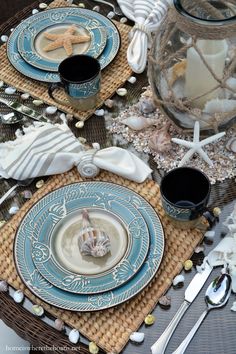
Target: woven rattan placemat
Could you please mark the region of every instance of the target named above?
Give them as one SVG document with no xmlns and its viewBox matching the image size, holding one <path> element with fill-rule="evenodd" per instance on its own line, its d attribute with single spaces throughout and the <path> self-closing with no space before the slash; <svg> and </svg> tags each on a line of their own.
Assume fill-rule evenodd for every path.
<svg viewBox="0 0 236 354">
<path fill-rule="evenodd" d="M 160 201 L 159 187 L 154 181 L 149 180 L 142 184 L 138 184 L 124 179 L 118 176 L 103 171 L 95 180 L 108 181 L 116 183 L 125 186 L 134 190 L 146 199 L 153 206 L 160 216 L 165 232 L 165 250 L 162 263 L 155 277 L 147 287 L 142 292 L 132 299 L 127 302 L 116 307 L 102 311 L 87 313 L 75 313 L 68 311 L 64 311 L 44 303 L 33 295 L 25 286 L 18 275 L 15 266 L 13 256 L 13 246 L 15 234 L 18 227 L 27 210 L 45 194 L 59 187 L 74 182 L 83 181 L 75 169 L 63 174 L 52 177 L 41 189 L 36 192 L 33 196 L 9 222 L 1 229 L 0 246 L 0 278 L 5 280 L 16 289 L 22 289 L 25 293 L 34 303 L 41 304 L 49 313 L 62 320 L 72 327 L 77 329 L 90 340 L 94 341 L 101 347 L 108 352 L 120 352 L 129 339 L 130 333 L 137 330 L 142 323 L 145 317 L 156 305 L 160 297 L 170 286 L 174 277 L 179 273 L 183 266 L 183 262 L 191 256 L 195 248 L 202 238 L 201 232 L 194 230 L 184 230 L 176 229 L 165 216 Z"/>
<path fill-rule="evenodd" d="M 48 84 L 39 82 L 26 77 L 18 72 L 10 63 L 7 57 L 6 48 L 6 44 L 3 44 L 0 49 L 0 60 L 1 64 L 0 69 L 0 80 L 2 80 L 8 84 L 15 87 L 20 91 L 30 93 L 32 97 L 37 98 L 50 105 L 55 105 L 60 109 L 65 112 L 72 114 L 77 118 L 84 121 L 94 113 L 95 109 L 86 112 L 82 112 L 65 105 L 58 104 L 48 96 L 47 89 L 48 91 Z M 100 100 L 97 105 L 96 109 L 100 107 L 104 102 L 107 99 L 113 95 L 117 89 L 123 85 L 130 76 L 132 72 L 127 63 L 126 54 L 129 42 L 128 41 L 128 34 L 130 30 L 130 26 L 114 21 L 120 33 L 121 39 L 121 45 L 118 53 L 116 57 L 110 65 L 102 71 L 102 82 L 101 87 Z M 50 4 L 48 8 L 69 6 L 67 2 L 63 0 L 55 0 Z M 61 100 L 65 100 L 66 98 L 63 89 L 55 91 L 55 96 Z"/>
</svg>

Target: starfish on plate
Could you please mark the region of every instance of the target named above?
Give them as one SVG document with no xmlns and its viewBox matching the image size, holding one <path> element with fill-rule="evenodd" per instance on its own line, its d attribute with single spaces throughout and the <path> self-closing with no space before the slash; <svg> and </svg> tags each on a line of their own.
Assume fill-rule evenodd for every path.
<svg viewBox="0 0 236 354">
<path fill-rule="evenodd" d="M 194 133 L 193 140 L 192 142 L 176 138 L 171 139 L 173 142 L 188 148 L 190 149 L 184 156 L 182 160 L 180 161 L 179 166 L 180 167 L 184 165 L 195 153 L 199 154 L 202 159 L 211 166 L 213 166 L 213 162 L 210 159 L 206 153 L 202 148 L 206 145 L 215 141 L 219 139 L 225 135 L 225 132 L 219 133 L 209 137 L 201 141 L 199 140 L 200 134 L 200 125 L 198 121 L 196 121 L 194 127 Z"/>
<path fill-rule="evenodd" d="M 64 47 L 65 50 L 68 56 L 72 55 L 73 53 L 73 49 L 72 44 L 82 43 L 86 42 L 90 40 L 90 36 L 84 35 L 74 35 L 74 34 L 76 30 L 76 26 L 75 25 L 71 25 L 64 33 L 60 34 L 56 34 L 45 32 L 44 35 L 47 39 L 51 40 L 54 42 L 48 44 L 43 50 L 47 52 L 52 51 L 58 48 L 63 47 Z"/>
</svg>

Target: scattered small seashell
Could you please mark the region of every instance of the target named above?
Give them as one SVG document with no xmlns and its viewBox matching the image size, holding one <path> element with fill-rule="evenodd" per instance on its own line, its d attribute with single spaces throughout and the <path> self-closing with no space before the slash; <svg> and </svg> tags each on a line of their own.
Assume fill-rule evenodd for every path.
<svg viewBox="0 0 236 354">
<path fill-rule="evenodd" d="M 111 99 L 107 99 L 104 103 L 106 107 L 111 108 L 113 108 L 114 104 L 114 101 Z"/>
<path fill-rule="evenodd" d="M 215 217 L 219 217 L 221 213 L 221 209 L 218 207 L 214 207 L 213 210 L 213 214 Z"/>
<path fill-rule="evenodd" d="M 122 97 L 123 96 L 127 95 L 127 89 L 125 88 L 118 88 L 116 91 L 117 94 Z"/>
<path fill-rule="evenodd" d="M 154 324 L 155 320 L 155 316 L 151 314 L 150 314 L 146 316 L 144 320 L 145 324 L 149 326 L 153 324 Z"/>
<path fill-rule="evenodd" d="M 26 100 L 29 99 L 30 95 L 29 93 L 23 93 L 22 95 L 21 93 L 21 98 L 22 100 Z"/>
<path fill-rule="evenodd" d="M 129 337 L 131 341 L 138 343 L 142 343 L 144 339 L 145 335 L 144 333 L 140 332 L 134 332 L 129 336 L 131 337 Z"/>
<path fill-rule="evenodd" d="M 16 303 L 20 303 L 22 302 L 24 298 L 24 293 L 20 290 L 18 290 L 14 292 L 13 297 L 13 298 Z"/>
<path fill-rule="evenodd" d="M 184 75 L 186 71 L 187 64 L 187 60 L 185 59 L 182 60 L 174 65 L 172 68 L 172 77 L 170 83 L 171 87 L 175 82 L 176 80 Z"/>
<path fill-rule="evenodd" d="M 44 180 L 40 179 L 42 180 L 37 181 L 36 186 L 37 189 L 41 189 L 39 188 L 43 187 L 44 183 L 45 184 Z"/>
<path fill-rule="evenodd" d="M 100 11 L 100 6 L 97 5 L 93 7 L 93 11 L 101 12 Z"/>
<path fill-rule="evenodd" d="M 97 343 L 91 342 L 89 344 L 89 352 L 92 354 L 97 354 L 99 351 L 99 349 L 97 345 L 95 344 Z"/>
<path fill-rule="evenodd" d="M 4 85 L 4 82 L 2 81 L 0 81 L 0 87 L 1 89 Z"/>
<path fill-rule="evenodd" d="M 78 341 L 80 337 L 80 335 L 78 331 L 79 330 L 74 329 L 73 328 L 70 332 L 68 337 L 70 342 L 74 344 L 76 344 Z"/>
<path fill-rule="evenodd" d="M 32 313 L 37 316 L 40 317 L 44 314 L 44 310 L 42 306 L 38 305 L 33 305 L 32 308 Z"/>
<path fill-rule="evenodd" d="M 194 252 L 198 254 L 198 253 L 203 252 L 204 252 L 205 248 L 204 245 L 200 245 L 196 247 L 194 251 Z"/>
<path fill-rule="evenodd" d="M 184 267 L 185 271 L 188 271 L 192 269 L 193 265 L 193 264 L 192 260 L 189 259 L 184 262 Z"/>
<path fill-rule="evenodd" d="M 38 13 L 40 11 L 37 9 L 33 9 L 32 12 L 33 15 Z"/>
<path fill-rule="evenodd" d="M 82 121 L 78 121 L 75 125 L 76 128 L 80 129 L 84 127 L 84 122 Z"/>
<path fill-rule="evenodd" d="M 138 79 L 134 76 L 131 76 L 130 79 L 129 77 L 127 81 L 132 84 L 134 84 L 137 80 Z"/>
<path fill-rule="evenodd" d="M 154 103 L 152 99 L 143 98 L 141 99 L 140 100 L 138 106 L 141 112 L 141 113 L 145 114 L 149 114 L 154 112 L 156 109 L 156 105 L 155 107 Z"/>
<path fill-rule="evenodd" d="M 204 238 L 205 237 L 209 240 L 213 240 L 213 239 L 215 236 L 215 231 L 211 230 L 212 231 L 208 231 L 204 234 Z"/>
<path fill-rule="evenodd" d="M 44 102 L 41 100 L 33 100 L 33 102 L 32 103 L 36 106 L 41 106 Z"/>
<path fill-rule="evenodd" d="M 85 144 L 87 140 L 83 137 L 79 137 L 78 139 L 81 144 Z"/>
<path fill-rule="evenodd" d="M 0 220 L 0 228 L 7 222 L 4 220 Z"/>
<path fill-rule="evenodd" d="M 171 305 L 171 297 L 167 295 L 165 295 L 161 297 L 158 302 L 159 302 L 159 305 L 164 309 L 166 309 L 170 307 Z"/>
<path fill-rule="evenodd" d="M 6 35 L 2 35 L 1 37 L 1 41 L 4 43 L 6 43 L 8 39 L 8 36 Z"/>
<path fill-rule="evenodd" d="M 58 331 L 62 331 L 64 329 L 65 325 L 63 321 L 61 319 L 57 318 L 54 322 L 55 327 Z"/>
<path fill-rule="evenodd" d="M 181 273 L 180 275 L 178 275 L 174 278 L 172 282 L 173 286 L 176 286 L 182 284 L 184 282 L 185 278 Z"/>
<path fill-rule="evenodd" d="M 32 196 L 32 192 L 29 190 L 25 190 L 22 192 L 22 196 L 26 199 L 30 199 Z"/>
<path fill-rule="evenodd" d="M 120 19 L 120 23 L 124 23 L 123 24 L 127 22 L 129 20 L 125 17 L 121 17 Z"/>
<path fill-rule="evenodd" d="M 12 31 L 16 28 L 12 28 L 11 27 L 10 32 L 14 32 Z"/>
<path fill-rule="evenodd" d="M 4 92 L 5 92 L 5 93 L 10 95 L 15 93 L 16 92 L 16 88 L 12 87 L 7 87 Z"/>
<path fill-rule="evenodd" d="M 14 113 L 12 111 L 11 113 L 5 114 L 2 116 L 5 122 L 6 121 L 14 121 L 15 117 L 16 118 Z"/>
<path fill-rule="evenodd" d="M 226 146 L 227 150 L 231 151 L 235 153 L 236 153 L 236 137 L 231 137 L 233 138 L 230 138 L 226 144 Z"/>
<path fill-rule="evenodd" d="M 162 127 L 162 128 L 155 131 L 154 132 L 151 136 L 148 143 L 149 148 L 154 151 L 157 152 L 161 153 L 166 152 L 170 150 L 172 146 L 171 143 L 171 137 L 168 131 L 170 126 L 171 125 L 167 123 L 167 124 Z"/>
<path fill-rule="evenodd" d="M 105 110 L 103 109 L 98 109 L 100 110 L 97 110 L 93 113 L 97 116 L 104 116 L 105 112 Z"/>
<path fill-rule="evenodd" d="M 45 9 L 49 6 L 45 3 L 40 3 L 39 6 L 40 9 Z"/>
<path fill-rule="evenodd" d="M 66 124 L 67 123 L 66 114 L 65 113 L 61 113 L 59 116 L 62 121 L 62 122 Z"/>
<path fill-rule="evenodd" d="M 231 307 L 231 311 L 236 312 L 236 300 L 234 303 L 233 301 L 233 306 Z"/>
<path fill-rule="evenodd" d="M 5 280 L 1 280 L 0 283 L 0 292 L 7 292 L 8 290 L 8 285 L 6 281 Z"/>
<path fill-rule="evenodd" d="M 68 113 L 66 114 L 66 118 L 69 122 L 70 121 L 73 119 L 73 115 Z"/>
<path fill-rule="evenodd" d="M 14 215 L 18 212 L 20 208 L 19 207 L 15 202 L 13 205 L 12 203 L 12 205 L 9 210 L 10 211 L 8 211 L 10 215 Z"/>
<path fill-rule="evenodd" d="M 99 149 L 101 148 L 99 143 L 96 142 L 92 143 L 92 145 L 93 149 L 97 150 L 101 150 Z"/>
<path fill-rule="evenodd" d="M 32 109 L 26 106 L 23 106 L 21 109 L 22 113 L 29 113 L 33 110 Z"/>
<path fill-rule="evenodd" d="M 51 115 L 55 114 L 57 111 L 57 107 L 55 106 L 48 106 L 46 109 L 46 114 Z"/>
<path fill-rule="evenodd" d="M 157 120 L 152 118 L 147 118 L 136 116 L 131 116 L 127 118 L 126 118 L 121 121 L 121 123 L 127 126 L 133 130 L 139 131 L 154 125 L 157 124 Z"/>
<path fill-rule="evenodd" d="M 85 4 L 84 3 L 80 3 L 79 2 L 78 7 L 83 8 L 85 8 Z"/>
<path fill-rule="evenodd" d="M 107 14 L 107 18 L 111 19 L 114 18 L 115 14 L 113 11 L 111 11 Z"/>
</svg>

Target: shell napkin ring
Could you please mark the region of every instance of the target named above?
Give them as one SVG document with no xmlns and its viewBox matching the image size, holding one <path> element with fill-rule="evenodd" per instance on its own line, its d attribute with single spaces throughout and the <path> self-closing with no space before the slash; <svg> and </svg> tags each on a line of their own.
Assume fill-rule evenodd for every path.
<svg viewBox="0 0 236 354">
<path fill-rule="evenodd" d="M 96 149 L 93 149 L 86 151 L 81 158 L 81 159 L 77 166 L 77 169 L 81 176 L 87 178 L 92 178 L 96 176 L 100 173 L 100 169 L 93 163 L 94 156 L 98 150 Z"/>
<path fill-rule="evenodd" d="M 83 226 L 81 232 L 79 233 L 78 242 L 81 253 L 83 255 L 91 256 L 96 257 L 102 257 L 104 256 L 110 251 L 111 247 L 110 239 L 106 232 L 100 229 L 93 226 L 90 220 L 88 212 L 85 208 L 82 213 L 83 222 Z"/>
</svg>

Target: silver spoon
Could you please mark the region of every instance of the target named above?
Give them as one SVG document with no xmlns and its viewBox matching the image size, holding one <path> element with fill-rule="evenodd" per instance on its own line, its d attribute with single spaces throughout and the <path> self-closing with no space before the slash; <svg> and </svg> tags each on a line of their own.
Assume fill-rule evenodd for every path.
<svg viewBox="0 0 236 354">
<path fill-rule="evenodd" d="M 20 181 L 17 181 L 17 184 L 13 185 L 14 186 L 10 188 L 0 199 L 0 205 L 10 196 L 15 189 L 21 186 L 27 186 L 31 184 L 34 179 L 32 178 L 33 179 L 28 179 Z"/>
<path fill-rule="evenodd" d="M 111 7 L 112 8 L 114 13 L 118 16 L 122 16 L 123 14 L 121 10 L 118 6 L 111 3 L 107 1 L 103 0 L 91 0 L 95 2 L 104 4 Z"/>
<path fill-rule="evenodd" d="M 215 308 L 219 308 L 225 305 L 229 298 L 231 292 L 232 282 L 231 278 L 229 274 L 223 274 L 215 279 L 209 286 L 206 291 L 205 299 L 207 306 L 206 310 L 202 314 L 194 326 L 186 337 L 179 346 L 172 354 L 183 354 L 202 322 L 210 310 Z"/>
</svg>

